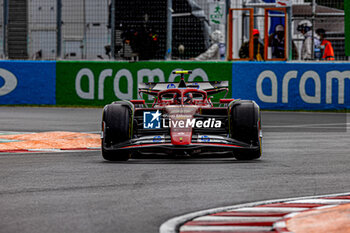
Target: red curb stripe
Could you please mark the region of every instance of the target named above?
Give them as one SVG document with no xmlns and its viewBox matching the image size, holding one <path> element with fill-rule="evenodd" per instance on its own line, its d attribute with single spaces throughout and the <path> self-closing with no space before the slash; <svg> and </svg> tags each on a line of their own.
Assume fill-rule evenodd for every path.
<svg viewBox="0 0 350 233">
<path fill-rule="evenodd" d="M 61 148 L 63 149 L 59 149 L 63 151 L 70 150 L 74 151 L 75 150 L 97 150 L 99 149 L 87 148 Z"/>
<path fill-rule="evenodd" d="M 27 150 L 21 149 L 17 149 L 19 150 L 0 150 L 0 153 L 19 153 L 28 152 L 32 152 Z"/>
<path fill-rule="evenodd" d="M 242 212 L 233 211 L 229 212 L 222 212 L 209 215 L 212 216 L 230 216 L 251 217 L 282 217 L 288 214 L 289 214 L 289 212 L 283 213 L 272 213 L 266 212 L 262 213 L 250 212 Z"/>
<path fill-rule="evenodd" d="M 190 221 L 183 225 L 198 226 L 268 226 L 273 227 L 271 226 L 275 223 L 273 222 L 239 222 L 221 221 Z"/>
<path fill-rule="evenodd" d="M 324 204 L 320 204 L 298 203 L 273 203 L 275 204 L 270 204 L 258 206 L 259 207 L 295 207 L 299 208 L 297 207 L 304 208 L 312 208 L 324 206 Z"/>
<path fill-rule="evenodd" d="M 350 199 L 350 196 L 337 196 L 333 197 L 326 197 L 320 199 Z"/>
</svg>

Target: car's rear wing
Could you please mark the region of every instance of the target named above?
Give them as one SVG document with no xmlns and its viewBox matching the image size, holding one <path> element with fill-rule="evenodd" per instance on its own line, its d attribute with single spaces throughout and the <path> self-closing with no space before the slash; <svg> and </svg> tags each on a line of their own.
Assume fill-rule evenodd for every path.
<svg viewBox="0 0 350 233">
<path fill-rule="evenodd" d="M 207 92 L 208 95 L 210 95 L 218 93 L 222 91 L 226 91 L 227 90 L 229 86 L 229 82 L 227 81 L 215 81 L 193 82 L 187 82 L 181 83 L 181 80 L 180 83 L 170 82 L 147 83 L 139 83 L 138 86 L 139 92 L 151 95 L 157 95 L 158 92 L 161 91 L 169 89 L 178 88 L 194 88 L 202 90 Z"/>
</svg>

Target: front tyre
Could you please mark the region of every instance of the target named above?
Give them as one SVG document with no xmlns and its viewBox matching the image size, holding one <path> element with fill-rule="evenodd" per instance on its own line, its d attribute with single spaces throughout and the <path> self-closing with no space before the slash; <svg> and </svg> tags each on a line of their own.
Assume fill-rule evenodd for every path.
<svg viewBox="0 0 350 233">
<path fill-rule="evenodd" d="M 130 157 L 130 153 L 127 151 L 119 151 L 107 150 L 106 147 L 110 147 L 115 144 L 129 140 L 131 138 L 132 122 L 132 111 L 130 107 L 125 105 L 119 104 L 110 104 L 105 107 L 103 111 L 102 124 L 102 130 L 103 134 L 102 141 L 102 155 L 105 160 L 112 161 L 127 161 Z"/>
<path fill-rule="evenodd" d="M 230 116 L 230 137 L 237 140 L 248 144 L 254 147 L 258 147 L 258 149 L 251 149 L 239 150 L 234 153 L 234 157 L 238 160 L 251 160 L 260 158 L 262 154 L 262 149 L 260 133 L 261 127 L 261 117 L 260 110 L 258 106 L 254 101 L 240 100 L 241 101 L 236 101 L 229 107 L 230 111 L 229 118 Z"/>
</svg>

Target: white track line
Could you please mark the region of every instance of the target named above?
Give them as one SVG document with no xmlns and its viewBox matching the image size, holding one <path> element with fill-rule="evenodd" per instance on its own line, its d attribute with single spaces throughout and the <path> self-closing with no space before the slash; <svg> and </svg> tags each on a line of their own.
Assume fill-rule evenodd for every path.
<svg viewBox="0 0 350 233">
<path fill-rule="evenodd" d="M 298 203 L 302 204 L 306 203 L 317 204 L 330 204 L 328 205 L 337 204 L 343 204 L 350 203 L 350 200 L 338 199 L 306 199 L 304 200 L 299 200 L 287 202 L 288 203 Z"/>
<path fill-rule="evenodd" d="M 29 152 L 61 152 L 61 150 L 59 149 L 28 149 Z"/>
</svg>

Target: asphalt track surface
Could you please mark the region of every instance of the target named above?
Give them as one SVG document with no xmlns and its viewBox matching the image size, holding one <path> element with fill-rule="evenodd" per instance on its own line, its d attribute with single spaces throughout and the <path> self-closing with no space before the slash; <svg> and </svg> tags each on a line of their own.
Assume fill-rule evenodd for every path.
<svg viewBox="0 0 350 233">
<path fill-rule="evenodd" d="M 196 211 L 237 204 L 257 201 L 304 196 L 350 192 L 350 131 L 346 114 L 320 113 L 262 112 L 264 153 L 261 160 L 246 162 L 240 162 L 228 157 L 176 158 L 140 158 L 121 163 L 104 162 L 99 151 L 52 153 L 0 154 L 0 232 L 124 232 L 128 233 L 143 232 L 158 232 L 161 224 L 170 218 Z M 99 132 L 102 109 L 95 109 L 0 107 L 0 131 L 41 132 L 50 131 Z"/>
</svg>

